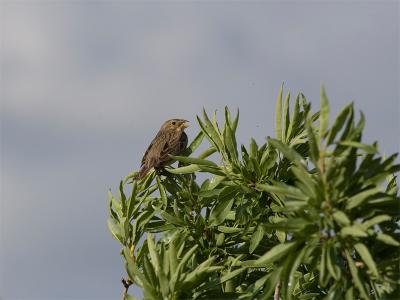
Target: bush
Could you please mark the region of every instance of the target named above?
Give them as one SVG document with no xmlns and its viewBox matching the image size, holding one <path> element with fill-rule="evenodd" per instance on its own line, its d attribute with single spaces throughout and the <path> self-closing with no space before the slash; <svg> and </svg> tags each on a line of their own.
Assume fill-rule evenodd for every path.
<svg viewBox="0 0 400 300">
<path fill-rule="evenodd" d="M 361 139 L 365 121 L 362 112 L 359 121 L 355 121 L 353 103 L 344 107 L 333 122 L 329 125 L 329 103 L 322 87 L 320 111 L 312 114 L 310 102 L 299 92 L 290 113 L 290 93 L 282 102 L 282 87 L 276 102 L 275 139 L 269 138 L 260 146 L 252 138 L 249 147 L 241 145 L 238 151 L 235 133 L 238 123 L 239 111 L 233 119 L 226 107 L 223 127 L 217 123 L 215 112 L 210 119 L 205 110 L 202 117 L 197 117 L 200 131 L 183 155 L 173 158 L 180 162 L 177 168 L 167 167 L 168 176 L 159 176 L 152 172 L 139 182 L 132 179 L 137 172 L 128 175 L 120 184 L 118 197 L 109 194 L 110 204 L 109 230 L 121 244 L 128 278 L 122 280 L 125 286 L 124 299 L 136 299 L 127 294 L 129 285 L 134 284 L 143 289 L 144 299 L 381 299 L 397 298 L 399 294 L 399 200 L 395 174 L 400 168 L 395 162 L 397 154 L 384 158 L 378 153 L 377 144 L 362 144 Z M 193 152 L 206 140 L 210 143 L 209 149 L 194 157 Z M 195 180 L 199 173 L 205 173 L 204 181 Z M 206 158 L 215 153 L 220 157 L 213 161 Z"/>
</svg>

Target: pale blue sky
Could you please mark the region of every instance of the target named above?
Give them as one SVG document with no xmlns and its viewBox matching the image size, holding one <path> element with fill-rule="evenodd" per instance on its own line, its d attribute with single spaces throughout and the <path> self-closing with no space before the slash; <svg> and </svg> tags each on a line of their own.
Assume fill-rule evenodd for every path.
<svg viewBox="0 0 400 300">
<path fill-rule="evenodd" d="M 0 287 L 0 299 L 119 299 L 122 290 L 120 280 L 124 272 L 118 244 L 107 231 L 107 189 L 116 187 L 120 179 L 137 167 L 146 146 L 166 118 L 181 117 L 193 122 L 187 134 L 192 138 L 198 130 L 194 118 L 203 108 L 222 110 L 225 105 L 242 110 L 238 133 L 240 141 L 246 144 L 252 135 L 260 142 L 268 135 L 273 135 L 273 119 L 274 103 L 279 85 L 283 82 L 293 95 L 301 89 L 317 110 L 320 82 L 325 83 L 334 113 L 350 101 L 355 101 L 357 110 L 363 110 L 367 119 L 365 141 L 379 140 L 381 152 L 388 154 L 399 151 L 399 1 L 375 1 L 217 2 L 41 1 L 2 1 L 0 7 L 1 118 Z"/>
</svg>

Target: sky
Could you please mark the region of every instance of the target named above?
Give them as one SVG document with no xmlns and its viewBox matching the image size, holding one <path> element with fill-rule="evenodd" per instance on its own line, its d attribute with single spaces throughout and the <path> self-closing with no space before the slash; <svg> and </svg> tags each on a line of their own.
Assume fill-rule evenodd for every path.
<svg viewBox="0 0 400 300">
<path fill-rule="evenodd" d="M 122 291 L 121 277 L 125 275 L 119 245 L 107 231 L 108 206 L 107 192 L 110 187 L 114 192 L 120 179 L 137 168 L 146 147 L 166 119 L 177 117 L 192 121 L 187 131 L 190 139 L 199 131 L 195 116 L 203 110 L 222 112 L 225 104 L 233 110 L 239 107 L 241 115 L 238 131 L 239 141 L 247 145 L 252 135 L 262 144 L 266 136 L 273 136 L 275 98 L 281 83 L 293 94 L 302 91 L 311 102 L 314 110 L 318 110 L 320 85 L 324 82 L 334 115 L 350 101 L 354 101 L 356 110 L 364 112 L 367 120 L 364 141 L 370 142 L 378 140 L 381 153 L 388 154 L 399 151 L 400 79 L 399 46 L 400 42 L 399 1 L 269 1 L 169 2 L 105 1 L 1 1 L 0 5 L 0 299 L 119 299 Z M 132 289 L 132 293 L 140 296 L 138 289 Z"/>
</svg>

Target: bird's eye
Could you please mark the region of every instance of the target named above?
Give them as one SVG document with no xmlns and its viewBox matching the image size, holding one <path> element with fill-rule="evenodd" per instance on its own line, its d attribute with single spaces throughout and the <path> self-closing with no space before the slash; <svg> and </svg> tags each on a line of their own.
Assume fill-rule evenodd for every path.
<svg viewBox="0 0 400 300">
<path fill-rule="evenodd" d="M 173 120 L 172 125 L 176 125 L 176 122 L 174 121 Z"/>
</svg>

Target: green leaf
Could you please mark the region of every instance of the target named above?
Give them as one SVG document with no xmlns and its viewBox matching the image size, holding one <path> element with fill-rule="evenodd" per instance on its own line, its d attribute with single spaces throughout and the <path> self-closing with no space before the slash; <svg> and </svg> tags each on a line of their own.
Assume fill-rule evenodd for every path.
<svg viewBox="0 0 400 300">
<path fill-rule="evenodd" d="M 213 146 L 210 147 L 202 152 L 198 157 L 199 159 L 203 159 L 211 155 L 217 151 L 217 149 Z"/>
<path fill-rule="evenodd" d="M 348 251 L 349 250 L 345 250 L 345 253 L 350 270 L 353 280 L 355 285 L 359 291 L 362 298 L 365 299 L 370 299 L 368 295 L 365 287 L 358 273 L 357 267 L 356 266 Z"/>
<path fill-rule="evenodd" d="M 109 209 L 110 215 L 113 219 L 117 221 L 119 220 L 119 216 L 122 216 L 122 213 L 120 205 L 115 199 L 112 194 L 111 191 L 108 191 L 109 205 Z"/>
<path fill-rule="evenodd" d="M 204 166 L 199 166 L 201 172 L 206 172 L 217 175 L 222 176 L 226 175 L 222 169 L 218 167 Z"/>
<path fill-rule="evenodd" d="M 189 250 L 188 250 L 179 263 L 176 269 L 176 272 L 172 274 L 171 280 L 170 283 L 170 288 L 171 290 L 175 290 L 175 286 L 179 278 L 180 278 L 183 267 L 185 266 L 188 261 L 193 255 L 196 250 L 197 250 L 198 246 L 199 245 L 195 245 Z"/>
<path fill-rule="evenodd" d="M 362 149 L 363 150 L 367 153 L 370 154 L 376 154 L 378 151 L 375 146 L 371 145 L 364 144 L 354 141 L 344 140 L 346 141 L 343 141 L 339 142 L 340 145 L 345 146 Z"/>
<path fill-rule="evenodd" d="M 270 147 L 268 147 L 264 152 L 262 155 L 260 162 L 260 166 L 264 174 L 275 165 L 277 156 L 277 154 L 276 150 L 275 150 Z"/>
<path fill-rule="evenodd" d="M 355 288 L 351 287 L 346 291 L 345 298 L 345 300 L 352 300 L 356 299 L 354 295 L 354 289 Z"/>
<path fill-rule="evenodd" d="M 272 248 L 262 256 L 256 260 L 252 260 L 244 261 L 241 264 L 242 266 L 259 268 L 262 267 L 266 267 L 272 263 L 283 257 L 291 251 L 292 251 L 297 247 L 298 243 L 296 242 L 287 242 L 289 243 L 279 244 L 277 245 Z"/>
<path fill-rule="evenodd" d="M 128 204 L 127 218 L 128 220 L 132 218 L 133 215 L 136 202 L 137 188 L 137 181 L 134 181 L 133 183 L 131 195 L 129 199 Z"/>
<path fill-rule="evenodd" d="M 202 142 L 204 138 L 204 133 L 201 131 L 200 131 L 197 136 L 196 136 L 188 147 L 185 153 L 187 156 L 194 152 L 200 145 Z"/>
<path fill-rule="evenodd" d="M 343 227 L 340 232 L 340 234 L 344 237 L 348 236 L 359 237 L 366 237 L 368 236 L 366 232 L 361 228 L 355 225 L 350 226 L 344 227 Z"/>
<path fill-rule="evenodd" d="M 347 200 L 347 202 L 346 209 L 350 210 L 358 206 L 365 201 L 371 196 L 376 194 L 380 192 L 379 191 L 377 188 L 370 188 L 351 197 Z"/>
<path fill-rule="evenodd" d="M 303 166 L 303 163 L 302 163 L 304 160 L 302 156 L 295 150 L 286 145 L 281 142 L 277 140 L 271 139 L 269 137 L 268 142 L 268 143 L 272 145 L 273 147 L 277 149 L 287 158 L 294 163 L 299 166 Z"/>
<path fill-rule="evenodd" d="M 314 164 L 314 165 L 318 166 L 319 156 L 319 150 L 316 138 L 314 131 L 312 127 L 312 124 L 310 119 L 308 119 L 306 123 L 307 132 L 308 136 L 308 141 L 309 147 L 310 157 Z"/>
<path fill-rule="evenodd" d="M 400 246 L 400 242 L 396 241 L 393 237 L 387 234 L 383 233 L 378 233 L 376 237 L 376 239 L 388 245 L 396 246 Z"/>
<path fill-rule="evenodd" d="M 239 268 L 233 271 L 229 271 L 229 272 L 224 274 L 220 279 L 220 283 L 223 283 L 233 278 L 234 278 L 247 269 L 246 267 L 241 267 L 243 268 Z"/>
<path fill-rule="evenodd" d="M 146 280 L 152 285 L 150 286 L 154 286 L 158 285 L 158 280 L 156 275 L 155 270 L 148 257 L 148 255 L 144 255 L 143 258 L 143 273 L 146 278 Z"/>
<path fill-rule="evenodd" d="M 231 127 L 233 132 L 235 133 L 238 125 L 239 117 L 239 109 L 237 109 L 237 112 L 235 117 L 231 125 L 233 126 Z"/>
<path fill-rule="evenodd" d="M 268 274 L 264 277 L 262 277 L 258 280 L 257 280 L 255 286 L 258 282 L 262 283 L 263 287 L 262 291 L 263 291 L 262 297 L 260 298 L 256 298 L 254 299 L 266 300 L 270 299 L 271 295 L 274 291 L 276 288 L 276 286 L 280 279 L 282 272 L 282 267 L 279 267 L 272 272 Z"/>
<path fill-rule="evenodd" d="M 140 272 L 136 266 L 135 262 L 131 256 L 130 255 L 130 251 L 125 246 L 122 253 L 124 255 L 127 272 L 131 280 L 137 282 L 138 280 L 134 280 L 139 278 L 139 282 L 143 287 L 147 287 L 145 286 L 151 287 L 151 285 L 147 280 L 144 275 Z"/>
<path fill-rule="evenodd" d="M 300 111 L 299 100 L 300 94 L 297 94 L 295 102 L 293 112 L 289 126 L 286 137 L 286 141 L 289 141 L 294 135 L 295 130 L 297 130 L 299 119 Z"/>
<path fill-rule="evenodd" d="M 309 245 L 306 245 L 301 249 L 293 262 L 289 267 L 289 272 L 287 278 L 287 284 L 286 299 L 292 299 L 293 292 L 295 288 L 296 279 L 296 274 L 299 267 L 304 260 L 304 258 L 307 253 L 311 247 L 310 243 Z"/>
<path fill-rule="evenodd" d="M 175 225 L 182 226 L 186 226 L 186 223 L 181 219 L 177 217 L 173 216 L 165 211 L 160 211 L 160 216 L 168 222 Z"/>
<path fill-rule="evenodd" d="M 286 132 L 287 133 L 290 121 L 289 105 L 290 97 L 290 92 L 288 92 L 286 98 L 285 96 L 285 100 L 283 110 L 283 123 L 282 127 L 283 132 L 282 133 L 282 137 L 283 141 L 287 142 L 288 141 Z"/>
<path fill-rule="evenodd" d="M 278 239 L 280 243 L 284 243 L 286 239 L 286 234 L 285 232 L 280 230 L 276 230 L 275 233 L 275 234 Z"/>
<path fill-rule="evenodd" d="M 327 248 L 328 247 L 327 243 L 323 243 L 321 246 L 321 255 L 319 267 L 319 283 L 322 287 L 326 287 L 329 279 L 329 276 L 327 266 L 327 261 L 328 257 Z"/>
<path fill-rule="evenodd" d="M 234 162 L 237 162 L 238 158 L 237 144 L 235 135 L 235 131 L 232 128 L 230 116 L 230 113 L 227 107 L 225 107 L 225 125 L 223 134 L 224 142 L 228 154 Z"/>
<path fill-rule="evenodd" d="M 169 243 L 168 254 L 169 261 L 170 267 L 169 265 L 170 270 L 170 274 L 174 274 L 176 272 L 177 266 L 178 264 L 176 246 L 175 248 L 174 240 L 173 240 Z"/>
<path fill-rule="evenodd" d="M 111 233 L 117 241 L 118 241 L 122 244 L 124 243 L 123 240 L 124 240 L 121 234 L 120 226 L 116 225 L 113 219 L 109 218 L 107 222 L 108 228 Z"/>
<path fill-rule="evenodd" d="M 200 166 L 193 164 L 192 165 L 176 168 L 165 168 L 169 173 L 176 174 L 188 174 L 196 172 L 201 170 Z"/>
<path fill-rule="evenodd" d="M 341 273 L 339 268 L 336 263 L 337 258 L 336 257 L 334 245 L 333 243 L 328 243 L 327 251 L 327 255 L 326 260 L 327 268 L 329 272 L 336 281 L 339 281 Z"/>
<path fill-rule="evenodd" d="M 317 184 L 312 177 L 312 175 L 306 170 L 303 167 L 291 166 L 290 170 L 291 170 L 296 177 L 296 179 L 302 183 L 304 184 L 302 185 L 296 184 L 298 188 L 300 188 L 303 192 L 305 194 L 309 195 L 311 198 L 316 199 L 318 194 L 317 189 L 318 191 L 317 185 L 316 187 Z"/>
<path fill-rule="evenodd" d="M 136 175 L 139 173 L 136 171 L 135 171 L 130 173 L 124 178 L 123 183 L 124 186 L 131 178 L 133 182 L 133 178 L 137 176 Z"/>
<path fill-rule="evenodd" d="M 375 263 L 368 249 L 365 245 L 361 243 L 358 243 L 354 245 L 354 247 L 357 251 L 374 276 L 378 277 L 379 276 L 377 268 Z"/>
<path fill-rule="evenodd" d="M 282 141 L 282 119 L 281 121 L 282 115 L 282 100 L 283 84 L 282 84 L 279 90 L 278 95 L 276 100 L 275 119 L 275 128 L 276 138 L 281 141 Z"/>
<path fill-rule="evenodd" d="M 217 227 L 218 231 L 219 231 L 223 233 L 229 233 L 227 234 L 236 233 L 243 231 L 243 228 L 232 227 L 224 226 L 219 226 Z"/>
<path fill-rule="evenodd" d="M 215 226 L 220 224 L 225 220 L 227 216 L 230 211 L 234 201 L 234 198 L 228 198 L 221 201 L 219 201 L 216 206 L 215 206 L 211 212 L 210 219 L 210 224 Z"/>
<path fill-rule="evenodd" d="M 121 208 L 123 216 L 126 216 L 127 208 L 126 202 L 126 197 L 124 193 L 123 186 L 123 181 L 120 181 L 119 189 L 121 204 Z"/>
<path fill-rule="evenodd" d="M 224 143 L 226 147 L 226 151 L 231 160 L 231 162 L 237 162 L 238 160 L 238 153 L 237 148 L 236 139 L 229 125 L 227 125 L 223 135 L 224 141 Z"/>
<path fill-rule="evenodd" d="M 210 185 L 209 183 L 208 189 L 210 190 L 214 189 L 223 182 L 226 178 L 225 174 L 224 176 L 217 176 L 219 175 L 212 177 L 210 181 Z"/>
<path fill-rule="evenodd" d="M 203 112 L 204 124 L 198 116 L 197 118 L 198 122 L 202 130 L 211 143 L 218 149 L 221 151 L 223 148 L 223 146 L 220 134 L 216 130 L 214 126 L 209 119 L 204 109 L 203 108 Z"/>
<path fill-rule="evenodd" d="M 256 142 L 253 138 L 251 138 L 249 152 L 249 154 L 251 158 L 256 158 L 257 160 L 258 152 L 258 146 Z"/>
<path fill-rule="evenodd" d="M 147 242 L 150 256 L 153 267 L 157 276 L 161 275 L 160 274 L 160 259 L 157 252 L 155 244 L 153 238 L 152 234 L 148 234 L 147 237 Z"/>
<path fill-rule="evenodd" d="M 159 177 L 157 175 L 157 183 L 159 190 L 162 202 L 164 207 L 167 207 L 168 201 L 168 200 L 165 188 L 161 181 Z"/>
<path fill-rule="evenodd" d="M 332 216 L 333 216 L 334 220 L 339 224 L 343 226 L 347 226 L 350 225 L 351 221 L 350 220 L 344 212 L 337 210 L 339 211 L 335 211 Z"/>
<path fill-rule="evenodd" d="M 217 247 L 221 247 L 224 243 L 225 239 L 225 234 L 223 233 L 218 233 L 220 234 L 216 234 L 216 245 Z"/>
<path fill-rule="evenodd" d="M 262 239 L 264 235 L 264 226 L 261 224 L 259 224 L 256 229 L 251 238 L 250 243 L 249 249 L 249 253 L 253 253 L 254 251 L 257 247 Z"/>
<path fill-rule="evenodd" d="M 283 183 L 276 182 L 274 185 L 262 184 L 257 183 L 255 186 L 256 189 L 259 190 L 282 195 L 286 196 L 293 199 L 301 200 L 306 201 L 308 200 L 308 196 L 303 193 L 302 191 L 295 187 L 287 185 Z"/>
<path fill-rule="evenodd" d="M 350 103 L 350 104 L 343 108 L 338 115 L 334 123 L 331 128 L 327 137 L 327 145 L 329 145 L 333 143 L 335 138 L 337 134 L 342 128 L 348 116 L 350 116 L 351 112 L 353 109 L 353 103 Z"/>
<path fill-rule="evenodd" d="M 378 224 L 382 222 L 389 221 L 391 220 L 391 217 L 388 215 L 379 215 L 377 216 L 371 218 L 371 219 L 364 221 L 361 225 L 364 230 L 366 230 L 370 227 L 376 224 Z"/>
<path fill-rule="evenodd" d="M 330 112 L 328 98 L 327 98 L 324 86 L 322 84 L 321 88 L 320 103 L 320 127 L 319 134 L 322 140 L 325 135 L 328 128 L 329 122 L 329 110 Z"/>
<path fill-rule="evenodd" d="M 204 159 L 194 158 L 194 157 L 176 156 L 170 156 L 175 160 L 177 160 L 184 163 L 191 164 L 202 165 L 209 166 L 218 167 L 214 162 Z"/>
<path fill-rule="evenodd" d="M 185 278 L 180 287 L 180 289 L 185 290 L 190 290 L 199 285 L 204 281 L 209 274 L 220 270 L 224 268 L 221 266 L 211 266 L 211 264 L 215 261 L 216 257 L 211 257 L 206 260 L 207 261 L 202 262 L 199 266 L 197 266 L 195 270 L 186 275 Z"/>
</svg>

